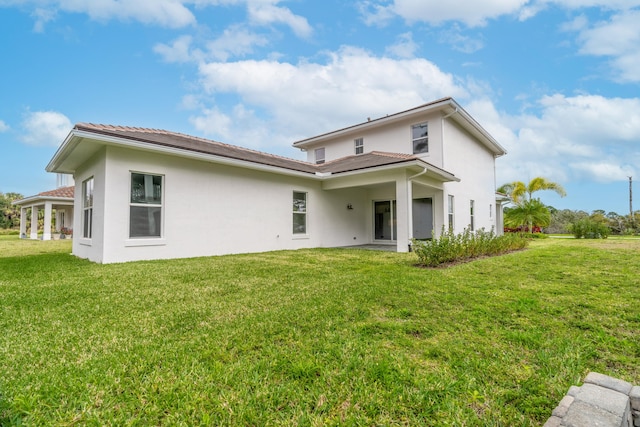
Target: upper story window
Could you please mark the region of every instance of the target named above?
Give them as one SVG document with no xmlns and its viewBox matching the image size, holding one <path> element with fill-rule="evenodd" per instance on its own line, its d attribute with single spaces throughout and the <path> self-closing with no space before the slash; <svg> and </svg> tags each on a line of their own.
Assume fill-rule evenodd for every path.
<svg viewBox="0 0 640 427">
<path fill-rule="evenodd" d="M 82 205 L 83 209 L 82 224 L 82 237 L 90 239 L 92 238 L 92 224 L 93 210 L 94 188 L 94 177 L 88 179 L 82 183 L 82 194 L 83 200 Z"/>
<path fill-rule="evenodd" d="M 429 123 L 425 122 L 420 124 L 414 125 L 412 127 L 412 138 L 413 154 L 428 153 L 428 124 Z"/>
<path fill-rule="evenodd" d="M 364 143 L 363 138 L 358 138 L 354 140 L 355 149 L 355 153 L 356 155 L 363 154 L 364 152 Z"/>
<path fill-rule="evenodd" d="M 130 232 L 129 234 L 131 238 L 150 237 L 161 237 L 162 221 L 162 193 L 163 177 L 159 175 L 153 175 L 137 173 L 131 173 L 130 215 Z"/>
<path fill-rule="evenodd" d="M 314 154 L 315 152 L 315 163 L 317 164 L 321 164 L 325 163 L 325 149 L 326 148 L 323 147 L 315 149 Z"/>
</svg>

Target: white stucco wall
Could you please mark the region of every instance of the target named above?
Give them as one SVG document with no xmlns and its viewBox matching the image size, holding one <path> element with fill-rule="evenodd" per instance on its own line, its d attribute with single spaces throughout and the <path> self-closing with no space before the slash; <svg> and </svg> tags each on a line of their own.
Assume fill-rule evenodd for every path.
<svg viewBox="0 0 640 427">
<path fill-rule="evenodd" d="M 73 254 L 82 258 L 87 258 L 92 261 L 101 262 L 103 258 L 104 222 L 104 217 L 103 213 L 105 208 L 104 191 L 106 173 L 105 172 L 105 150 L 103 149 L 84 164 L 82 168 L 78 169 L 74 175 L 75 184 L 74 207 L 74 233 L 72 247 Z M 87 239 L 83 237 L 83 197 L 82 188 L 83 182 L 92 177 L 94 178 L 93 223 L 92 239 Z"/>
<path fill-rule="evenodd" d="M 413 154 L 412 135 L 412 125 L 428 122 L 429 142 L 429 152 L 419 156 L 424 160 L 438 167 L 442 167 L 442 144 L 441 129 L 442 117 L 440 113 L 432 113 L 419 118 L 409 119 L 383 126 L 375 126 L 362 131 L 349 132 L 321 143 L 314 144 L 307 147 L 307 161 L 315 163 L 315 148 L 325 147 L 325 161 L 329 161 L 355 154 L 354 140 L 359 137 L 364 139 L 364 153 L 378 151 L 409 154 Z"/>
<path fill-rule="evenodd" d="M 474 222 L 476 230 L 483 228 L 488 231 L 496 226 L 495 209 L 496 204 L 495 195 L 495 159 L 493 154 L 452 121 L 446 120 L 444 127 L 444 168 L 454 173 L 462 181 L 458 182 L 445 183 L 445 190 L 446 195 L 453 195 L 455 199 L 455 232 L 461 232 L 470 225 L 470 201 L 474 199 Z M 443 217 L 447 218 L 446 196 Z"/>
<path fill-rule="evenodd" d="M 105 263 L 149 259 L 162 259 L 318 247 L 345 246 L 369 242 L 370 234 L 362 215 L 368 215 L 368 202 L 366 192 L 350 189 L 322 190 L 320 181 L 288 176 L 145 152 L 109 147 L 100 156 L 77 175 L 77 197 L 81 198 L 81 182 L 89 176 L 95 176 L 94 220 L 94 237 L 90 240 L 74 239 L 74 254 Z M 130 175 L 131 171 L 163 176 L 163 237 L 159 239 L 129 239 L 129 217 Z M 292 228 L 292 191 L 308 192 L 307 236 L 293 235 Z M 75 216 L 77 227 L 81 234 L 81 210 Z M 95 215 L 104 207 L 104 218 Z M 100 249 L 104 240 L 104 253 Z M 354 209 L 346 209 L 349 203 Z"/>
</svg>

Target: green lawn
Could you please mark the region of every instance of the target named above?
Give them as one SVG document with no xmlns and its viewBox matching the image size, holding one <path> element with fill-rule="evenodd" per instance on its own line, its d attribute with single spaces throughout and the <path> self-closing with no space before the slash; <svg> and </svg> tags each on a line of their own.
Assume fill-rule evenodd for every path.
<svg viewBox="0 0 640 427">
<path fill-rule="evenodd" d="M 340 249 L 291 251 L 182 260 L 100 265 L 70 257 L 70 241 L 21 241 L 15 236 L 1 236 L 0 241 L 0 425 L 254 425 L 315 425 L 540 426 L 572 384 L 580 384 L 588 371 L 599 371 L 640 385 L 640 240 L 577 241 L 573 239 L 549 239 L 532 242 L 529 250 L 440 269 L 414 268 L 415 255 Z"/>
</svg>

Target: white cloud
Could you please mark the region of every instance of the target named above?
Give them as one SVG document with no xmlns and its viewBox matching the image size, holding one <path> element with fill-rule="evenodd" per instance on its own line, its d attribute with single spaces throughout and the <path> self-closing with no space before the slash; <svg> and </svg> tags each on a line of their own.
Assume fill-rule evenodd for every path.
<svg viewBox="0 0 640 427">
<path fill-rule="evenodd" d="M 268 44 L 268 39 L 261 35 L 251 32 L 243 26 L 235 25 L 226 29 L 220 37 L 207 43 L 207 50 L 211 58 L 218 60 L 225 61 L 232 57 L 241 57 L 254 52 L 254 47 L 258 46 L 260 47 Z"/>
<path fill-rule="evenodd" d="M 538 102 L 539 112 L 535 114 L 523 114 L 516 116 L 504 114 L 488 114 L 487 106 L 477 109 L 478 119 L 491 132 L 496 131 L 509 151 L 509 155 L 499 161 L 498 173 L 500 182 L 507 182 L 517 179 L 521 180 L 540 175 L 561 182 L 569 180 L 591 180 L 607 182 L 623 179 L 634 174 L 635 165 L 640 161 L 640 148 L 636 143 L 640 138 L 640 98 L 607 98 L 595 95 L 582 95 L 570 97 L 557 94 L 541 98 Z M 504 125 L 512 132 L 504 131 Z"/>
<path fill-rule="evenodd" d="M 160 43 L 156 44 L 153 48 L 154 51 L 163 57 L 166 62 L 175 63 L 183 63 L 192 61 L 194 58 L 191 49 L 192 37 L 189 35 L 183 35 L 174 40 L 170 45 Z"/>
<path fill-rule="evenodd" d="M 479 1 L 457 0 L 442 1 L 438 0 L 387 0 L 362 0 L 357 4 L 361 14 L 368 25 L 383 25 L 387 23 L 395 16 L 399 16 L 409 23 L 424 22 L 433 25 L 439 25 L 446 22 L 460 22 L 469 27 L 485 26 L 488 20 L 494 19 L 507 15 L 517 16 L 521 20 L 529 19 L 550 6 L 571 10 L 590 8 L 599 8 L 607 10 L 627 10 L 640 5 L 640 0 L 487 0 Z"/>
<path fill-rule="evenodd" d="M 447 1 L 433 0 L 394 0 L 391 5 L 373 4 L 367 2 L 365 7 L 360 8 L 365 14 L 365 21 L 371 23 L 384 22 L 388 20 L 391 13 L 399 16 L 409 23 L 420 22 L 426 22 L 433 25 L 437 25 L 447 21 L 457 21 L 462 22 L 471 27 L 485 25 L 487 20 L 507 14 L 516 14 L 529 0 L 486 0 L 481 2 L 464 0 L 451 0 Z"/>
<path fill-rule="evenodd" d="M 610 159 L 605 161 L 582 162 L 570 163 L 569 167 L 575 171 L 577 176 L 584 176 L 594 181 L 606 183 L 616 181 L 623 181 L 634 175 L 634 169 L 630 164 L 622 165 L 619 163 L 615 162 L 615 159 Z"/>
<path fill-rule="evenodd" d="M 10 129 L 9 125 L 8 125 L 2 120 L 0 120 L 0 133 L 8 131 Z"/>
<path fill-rule="evenodd" d="M 378 117 L 397 112 L 440 97 L 453 96 L 464 100 L 468 95 L 467 90 L 449 74 L 443 72 L 434 64 L 424 59 L 407 59 L 397 60 L 374 56 L 365 51 L 345 46 L 340 51 L 327 54 L 327 63 L 302 62 L 295 64 L 264 60 L 259 61 L 215 62 L 200 65 L 202 89 L 209 94 L 233 94 L 238 96 L 241 104 L 268 113 L 267 126 L 281 130 L 283 134 L 272 138 L 286 147 L 295 139 L 364 121 L 368 117 Z M 246 135 L 249 127 L 246 121 L 237 121 L 238 110 L 223 121 L 218 110 L 210 109 L 193 118 L 199 129 L 206 129 L 210 136 L 225 139 L 224 130 L 229 122 L 235 128 L 226 135 Z M 227 141 L 242 145 L 248 145 L 255 148 L 272 142 L 245 137 L 241 140 Z"/>
<path fill-rule="evenodd" d="M 581 44 L 579 52 L 584 55 L 603 56 L 611 58 L 610 64 L 615 73 L 614 78 L 627 82 L 640 82 L 640 27 L 638 23 L 640 19 L 640 10 L 631 10 L 623 13 L 615 14 L 607 21 L 602 21 L 590 26 L 583 20 L 574 21 L 574 25 L 569 25 L 564 28 L 579 32 L 578 40 Z"/>
<path fill-rule="evenodd" d="M 485 46 L 481 36 L 474 38 L 462 34 L 462 30 L 458 24 L 453 24 L 450 28 L 442 31 L 439 36 L 439 42 L 451 45 L 454 49 L 464 53 L 473 53 L 483 48 Z"/>
<path fill-rule="evenodd" d="M 310 37 L 313 31 L 306 18 L 294 14 L 287 8 L 276 6 L 277 0 L 273 1 L 248 1 L 248 10 L 250 21 L 255 24 L 262 25 L 269 25 L 273 23 L 280 23 L 288 25 L 297 36 L 304 38 Z"/>
<path fill-rule="evenodd" d="M 233 57 L 242 57 L 254 53 L 254 48 L 267 45 L 269 41 L 266 37 L 252 32 L 240 25 L 234 25 L 224 30 L 223 34 L 216 39 L 206 42 L 203 50 L 194 46 L 193 37 L 189 35 L 183 35 L 174 40 L 169 44 L 159 43 L 154 46 L 153 51 L 162 56 L 163 60 L 167 62 L 181 63 L 192 62 L 200 62 L 208 60 L 213 60 L 226 61 Z"/>
<path fill-rule="evenodd" d="M 29 112 L 26 116 L 22 124 L 24 131 L 21 140 L 28 145 L 41 146 L 50 146 L 57 147 L 66 137 L 72 128 L 72 123 L 66 116 L 61 113 L 53 111 L 42 111 L 38 112 Z"/>
<path fill-rule="evenodd" d="M 415 57 L 415 54 L 419 47 L 419 46 L 414 40 L 411 32 L 400 34 L 396 43 L 390 46 L 385 49 L 386 53 L 394 57 L 407 59 Z"/>
<path fill-rule="evenodd" d="M 32 17 L 35 18 L 35 21 L 33 29 L 35 33 L 40 33 L 44 32 L 45 25 L 50 21 L 54 20 L 56 16 L 56 11 L 40 8 L 36 8 L 32 14 Z"/>
<path fill-rule="evenodd" d="M 23 7 L 34 6 L 35 8 L 32 14 L 36 20 L 33 31 L 40 32 L 44 31 L 44 26 L 56 17 L 58 12 L 87 14 L 92 20 L 107 21 L 112 19 L 123 20 L 133 20 L 147 24 L 151 24 L 171 28 L 178 28 L 196 24 L 195 16 L 185 5 L 190 1 L 180 0 L 93 0 L 89 1 L 77 0 L 4 0 L 1 5 L 18 5 Z"/>
<path fill-rule="evenodd" d="M 377 4 L 372 1 L 364 0 L 357 3 L 356 6 L 366 25 L 384 26 L 396 16 L 392 6 L 388 6 L 384 4 Z"/>
</svg>

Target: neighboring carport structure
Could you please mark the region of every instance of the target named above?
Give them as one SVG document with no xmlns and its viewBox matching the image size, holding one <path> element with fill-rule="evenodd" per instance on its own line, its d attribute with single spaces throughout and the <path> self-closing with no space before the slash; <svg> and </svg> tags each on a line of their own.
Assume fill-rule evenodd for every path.
<svg viewBox="0 0 640 427">
<path fill-rule="evenodd" d="M 63 228 L 69 229 L 73 228 L 74 186 L 62 187 L 53 190 L 42 192 L 34 196 L 27 197 L 23 199 L 15 201 L 11 203 L 21 208 L 20 221 L 20 238 L 38 239 L 38 213 L 40 209 L 44 209 L 44 223 L 42 240 L 51 240 L 52 236 L 52 218 L 53 210 L 56 211 L 55 231 L 59 231 Z M 27 210 L 31 207 L 30 224 L 30 235 L 26 236 L 27 226 Z"/>
</svg>

